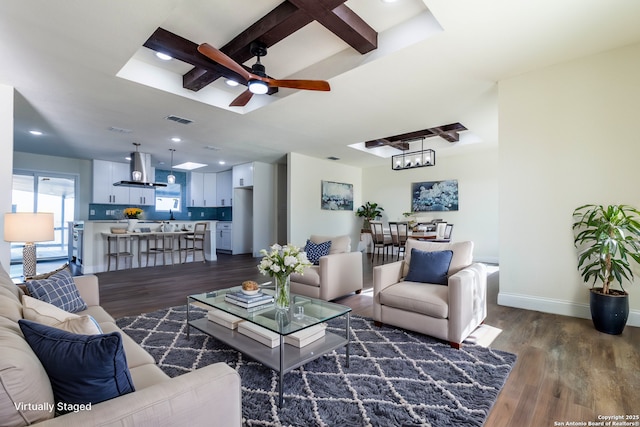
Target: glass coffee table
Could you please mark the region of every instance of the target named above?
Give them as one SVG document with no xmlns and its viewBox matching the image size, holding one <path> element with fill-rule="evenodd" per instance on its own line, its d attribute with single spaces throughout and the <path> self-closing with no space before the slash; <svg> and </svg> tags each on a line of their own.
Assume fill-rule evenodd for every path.
<svg viewBox="0 0 640 427">
<path fill-rule="evenodd" d="M 239 287 L 187 296 L 187 338 L 192 327 L 224 343 L 279 373 L 279 408 L 283 402 L 283 378 L 285 374 L 325 354 L 341 347 L 345 347 L 346 357 L 345 367 L 349 367 L 350 317 L 351 308 L 346 306 L 304 296 L 292 294 L 290 310 L 279 310 L 273 305 L 253 311 L 225 302 L 225 293 L 232 291 L 238 291 Z M 279 346 L 272 348 L 234 330 L 210 321 L 207 317 L 191 320 L 189 307 L 195 303 L 202 308 L 213 307 L 279 334 Z M 326 331 L 323 337 L 300 348 L 285 343 L 285 336 L 341 316 L 345 317 L 345 334 L 341 335 Z M 294 315 L 298 306 L 304 307 L 304 315 Z M 263 292 L 273 294 L 273 290 L 263 288 Z"/>
</svg>

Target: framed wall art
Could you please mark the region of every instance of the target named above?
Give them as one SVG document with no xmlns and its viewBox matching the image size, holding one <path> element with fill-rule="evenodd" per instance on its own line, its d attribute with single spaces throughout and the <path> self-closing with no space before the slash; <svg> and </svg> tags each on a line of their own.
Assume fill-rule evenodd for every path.
<svg viewBox="0 0 640 427">
<path fill-rule="evenodd" d="M 418 212 L 441 211 L 458 211 L 459 207 L 458 192 L 458 184 L 457 180 L 446 180 L 442 181 L 432 181 L 411 183 L 412 200 L 412 212 Z"/>
<path fill-rule="evenodd" d="M 331 181 L 321 181 L 321 208 L 324 210 L 353 210 L 353 184 L 333 182 Z"/>
</svg>

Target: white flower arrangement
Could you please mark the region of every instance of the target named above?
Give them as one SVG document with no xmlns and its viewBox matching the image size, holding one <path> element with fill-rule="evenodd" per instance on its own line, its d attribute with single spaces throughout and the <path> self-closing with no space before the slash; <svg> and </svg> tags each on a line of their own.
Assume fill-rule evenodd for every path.
<svg viewBox="0 0 640 427">
<path fill-rule="evenodd" d="M 302 273 L 305 268 L 312 265 L 307 258 L 306 253 L 299 248 L 291 244 L 283 245 L 275 244 L 271 246 L 269 251 L 263 249 L 259 252 L 264 256 L 257 268 L 263 275 L 276 276 L 287 276 L 293 273 Z"/>
</svg>

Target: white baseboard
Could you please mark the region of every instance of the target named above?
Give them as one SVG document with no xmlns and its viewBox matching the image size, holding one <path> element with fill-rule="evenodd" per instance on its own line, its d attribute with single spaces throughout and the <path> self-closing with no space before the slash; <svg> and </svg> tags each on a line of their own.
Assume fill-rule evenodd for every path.
<svg viewBox="0 0 640 427">
<path fill-rule="evenodd" d="M 547 298 L 499 292 L 497 300 L 499 305 L 556 314 L 589 319 L 591 319 L 591 315 L 589 305 L 567 301 L 557 300 Z M 628 326 L 640 327 L 640 311 L 636 310 L 630 310 L 629 317 L 627 321 Z"/>
</svg>

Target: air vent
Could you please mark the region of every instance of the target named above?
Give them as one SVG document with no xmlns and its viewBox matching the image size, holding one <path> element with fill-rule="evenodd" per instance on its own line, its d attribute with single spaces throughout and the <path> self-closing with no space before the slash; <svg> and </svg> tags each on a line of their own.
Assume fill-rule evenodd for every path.
<svg viewBox="0 0 640 427">
<path fill-rule="evenodd" d="M 215 151 L 219 151 L 220 149 L 219 147 L 211 146 L 212 145 L 208 145 L 203 147 L 206 148 L 204 149 Z"/>
<path fill-rule="evenodd" d="M 189 124 L 193 122 L 193 121 L 189 119 L 183 118 L 174 115 L 170 115 L 166 117 L 166 119 L 172 121 L 182 124 Z"/>
<path fill-rule="evenodd" d="M 120 128 L 111 126 L 111 127 L 108 128 L 109 131 L 120 133 L 128 134 L 133 132 L 132 130 L 128 129 Z"/>
<path fill-rule="evenodd" d="M 339 158 L 334 156 L 330 156 L 326 158 L 329 160 L 331 160 L 336 161 L 341 159 Z"/>
</svg>

